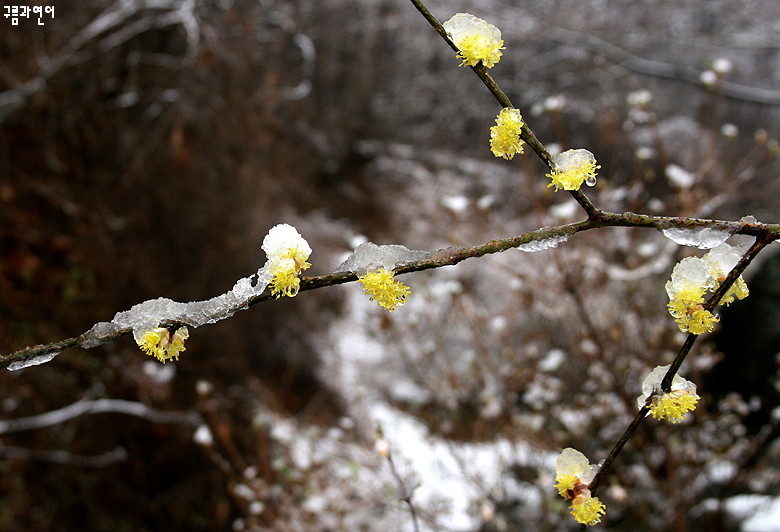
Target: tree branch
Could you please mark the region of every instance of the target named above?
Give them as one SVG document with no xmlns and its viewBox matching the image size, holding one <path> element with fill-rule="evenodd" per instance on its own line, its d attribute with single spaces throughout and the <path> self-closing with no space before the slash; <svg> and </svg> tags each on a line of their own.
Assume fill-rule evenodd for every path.
<svg viewBox="0 0 780 532">
<path fill-rule="evenodd" d="M 60 409 L 47 412 L 39 415 L 9 420 L 0 421 L 0 434 L 5 434 L 43 428 L 57 425 L 86 414 L 109 413 L 120 413 L 142 418 L 155 423 L 168 423 L 197 426 L 200 417 L 193 413 L 165 412 L 154 409 L 142 403 L 124 400 L 107 398 L 94 400 L 81 400 Z"/>
<path fill-rule="evenodd" d="M 513 237 L 495 240 L 471 247 L 451 247 L 433 252 L 423 259 L 403 264 L 395 270 L 398 274 L 402 274 L 454 265 L 468 259 L 505 251 L 535 241 L 556 238 L 567 239 L 576 233 L 597 228 L 621 226 L 626 227 L 653 228 L 659 230 L 673 228 L 692 229 L 711 228 L 736 234 L 753 235 L 767 243 L 780 238 L 780 224 L 766 224 L 758 222 L 729 221 L 657 216 L 632 213 L 621 214 L 595 210 L 589 220 L 558 226 L 545 227 Z M 0 368 L 5 368 L 15 362 L 24 363 L 39 357 L 58 353 L 66 349 L 79 346 L 90 348 L 132 333 L 132 329 L 122 329 L 104 337 L 98 342 L 88 336 L 88 331 L 79 336 L 55 342 L 28 347 L 5 355 L 0 355 Z M 357 274 L 353 272 L 335 272 L 324 275 L 301 278 L 300 292 L 357 281 Z M 253 298 L 243 307 L 231 309 L 237 311 L 274 298 L 267 288 L 263 293 Z M 162 327 L 173 327 L 180 324 L 174 322 L 161 322 Z"/>
</svg>

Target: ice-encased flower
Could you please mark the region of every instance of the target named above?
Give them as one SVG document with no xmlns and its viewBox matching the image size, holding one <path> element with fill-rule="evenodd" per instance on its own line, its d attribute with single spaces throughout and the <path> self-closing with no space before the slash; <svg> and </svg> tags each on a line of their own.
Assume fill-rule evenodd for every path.
<svg viewBox="0 0 780 532">
<path fill-rule="evenodd" d="M 491 68 L 500 60 L 504 43 L 501 39 L 501 34 L 498 28 L 482 19 L 466 13 L 457 13 L 442 25 L 459 51 L 458 55 L 463 61 L 461 65 L 475 66 L 480 61 L 486 68 Z"/>
<path fill-rule="evenodd" d="M 492 153 L 497 157 L 502 157 L 508 160 L 512 159 L 514 155 L 523 153 L 523 141 L 520 137 L 524 123 L 520 111 L 513 108 L 503 108 L 496 118 L 496 125 L 491 127 L 490 132 L 490 145 Z"/>
<path fill-rule="evenodd" d="M 573 448 L 565 448 L 556 459 L 556 482 L 555 487 L 561 496 L 568 499 L 574 495 L 570 492 L 573 492 L 578 484 L 582 484 L 586 485 L 590 483 L 595 475 L 595 467 L 592 466 L 585 455 Z"/>
<path fill-rule="evenodd" d="M 287 224 L 280 224 L 273 227 L 263 240 L 262 248 L 268 259 L 266 266 L 271 275 L 270 285 L 273 293 L 277 298 L 283 296 L 294 297 L 298 292 L 300 285 L 299 273 L 312 265 L 307 260 L 312 251 L 308 243 L 298 232 L 295 228 Z"/>
<path fill-rule="evenodd" d="M 715 290 L 737 263 L 741 256 L 740 250 L 724 243 L 709 251 L 704 257 L 686 257 L 676 264 L 672 273 L 671 280 L 666 283 L 666 290 L 669 297 L 668 310 L 675 319 L 681 332 L 689 332 L 697 335 L 712 331 L 718 318 L 703 308 L 704 300 L 707 293 Z M 740 276 L 723 297 L 719 303 L 728 305 L 736 299 L 746 298 L 749 292 L 744 279 Z"/>
<path fill-rule="evenodd" d="M 589 151 L 585 149 L 575 149 L 565 151 L 552 158 L 554 169 L 546 175 L 553 181 L 548 186 L 555 186 L 556 190 L 563 189 L 569 191 L 579 189 L 584 182 L 593 187 L 596 181 L 596 171 L 601 167 L 596 162 L 595 156 Z"/>
<path fill-rule="evenodd" d="M 596 466 L 592 465 L 582 453 L 572 448 L 565 448 L 556 460 L 556 482 L 555 487 L 563 498 L 572 500 L 570 511 L 575 520 L 581 524 L 592 525 L 600 522 L 601 516 L 605 515 L 606 511 L 605 505 L 596 497 L 592 497 L 589 485 L 594 479 L 596 472 Z"/>
<path fill-rule="evenodd" d="M 661 387 L 661 383 L 671 365 L 655 367 L 642 382 L 642 393 L 637 398 L 637 404 L 639 408 L 643 407 L 651 395 L 655 394 L 652 400 L 649 414 L 658 420 L 666 419 L 674 423 L 682 421 L 686 413 L 694 410 L 700 398 L 696 393 L 697 389 L 695 384 L 677 375 L 673 377 L 670 390 L 667 394 Z"/>
<path fill-rule="evenodd" d="M 412 291 L 409 287 L 394 278 L 394 271 L 380 268 L 374 271 L 370 271 L 358 278 L 364 292 L 370 296 L 370 300 L 375 302 L 380 306 L 392 312 L 397 308 L 405 304 L 408 296 Z"/>
<path fill-rule="evenodd" d="M 741 249 L 726 244 L 722 244 L 708 252 L 702 259 L 706 263 L 710 270 L 711 275 L 715 281 L 716 285 L 724 281 L 730 271 L 734 268 L 741 258 L 742 254 Z M 736 299 L 743 299 L 749 295 L 749 290 L 742 276 L 739 276 L 728 290 L 719 303 L 728 305 Z"/>
</svg>

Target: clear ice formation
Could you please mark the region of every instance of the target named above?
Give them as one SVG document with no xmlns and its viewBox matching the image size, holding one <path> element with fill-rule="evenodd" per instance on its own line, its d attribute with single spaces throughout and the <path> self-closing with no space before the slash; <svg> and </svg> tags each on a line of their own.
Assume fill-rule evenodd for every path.
<svg viewBox="0 0 780 532">
<path fill-rule="evenodd" d="M 401 245 L 379 245 L 369 242 L 365 242 L 357 247 L 347 259 L 331 273 L 351 272 L 361 275 L 367 272 L 381 268 L 392 270 L 407 263 L 424 259 L 430 256 L 430 252 L 411 250 Z"/>
<path fill-rule="evenodd" d="M 58 352 L 52 352 L 44 355 L 40 355 L 27 360 L 14 362 L 8 365 L 7 368 L 10 371 L 14 371 L 25 368 L 29 367 L 43 364 L 48 362 L 55 358 L 61 352 L 57 351 Z"/>
<path fill-rule="evenodd" d="M 84 348 L 91 348 L 105 343 L 122 330 L 132 329 L 136 340 L 143 338 L 144 333 L 164 322 L 174 322 L 193 327 L 214 323 L 232 316 L 235 312 L 246 307 L 252 298 L 262 294 L 270 281 L 271 275 L 266 264 L 255 274 L 237 281 L 230 291 L 207 300 L 184 303 L 165 298 L 157 298 L 134 305 L 131 309 L 117 313 L 110 322 L 98 322 L 81 337 L 80 345 Z M 367 242 L 360 245 L 355 251 L 336 271 L 349 271 L 359 273 L 382 267 L 391 270 L 402 264 L 427 257 L 430 253 L 419 251 L 413 251 L 399 245 L 380 246 Z"/>
<path fill-rule="evenodd" d="M 237 311 L 246 307 L 250 300 L 264 291 L 270 280 L 270 275 L 265 265 L 255 274 L 238 280 L 230 291 L 207 300 L 184 303 L 161 297 L 143 302 L 133 306 L 130 310 L 118 312 L 110 322 L 99 322 L 82 336 L 80 346 L 86 349 L 103 344 L 121 330 L 132 329 L 136 340 L 149 330 L 166 321 L 181 323 L 193 327 L 214 323 L 231 316 Z"/>
<path fill-rule="evenodd" d="M 726 230 L 722 230 L 710 227 L 692 229 L 682 228 L 669 228 L 661 230 L 664 235 L 679 245 L 692 246 L 701 249 L 711 249 L 723 243 L 732 235 L 732 231 Z"/>
<path fill-rule="evenodd" d="M 539 240 L 534 240 L 520 245 L 516 248 L 524 252 L 535 252 L 557 247 L 559 244 L 568 240 L 569 235 L 562 235 Z"/>
<path fill-rule="evenodd" d="M 670 367 L 670 365 L 659 366 L 654 368 L 642 382 L 642 394 L 637 397 L 637 406 L 641 409 L 649 397 L 654 393 L 662 393 L 661 385 L 662 381 Z M 676 391 L 683 390 L 696 395 L 697 389 L 695 384 L 675 374 L 672 381 L 671 390 Z"/>
</svg>

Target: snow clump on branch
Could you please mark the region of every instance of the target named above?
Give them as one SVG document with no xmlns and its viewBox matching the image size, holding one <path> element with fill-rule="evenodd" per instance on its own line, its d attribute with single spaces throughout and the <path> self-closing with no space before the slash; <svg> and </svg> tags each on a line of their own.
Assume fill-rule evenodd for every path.
<svg viewBox="0 0 780 532">
<path fill-rule="evenodd" d="M 476 66 L 480 61 L 487 68 L 491 68 L 501 59 L 504 42 L 501 38 L 501 31 L 495 26 L 488 23 L 484 20 L 467 13 L 458 13 L 442 25 L 459 50 L 458 55 L 463 61 L 460 65 Z"/>
</svg>

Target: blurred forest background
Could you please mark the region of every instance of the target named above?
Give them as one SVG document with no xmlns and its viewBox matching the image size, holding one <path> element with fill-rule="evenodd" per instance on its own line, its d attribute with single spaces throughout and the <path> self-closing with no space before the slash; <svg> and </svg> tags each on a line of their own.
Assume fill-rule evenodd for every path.
<svg viewBox="0 0 780 532">
<path fill-rule="evenodd" d="M 662 289 L 676 260 L 691 252 L 648 230 L 604 228 L 534 255 L 513 251 L 401 279 L 414 290 L 408 305 L 389 315 L 350 285 L 304 293 L 293 299 L 265 303 L 192 333 L 180 362 L 163 366 L 147 358 L 128 337 L 89 351 L 72 349 L 45 366 L 0 374 L 0 407 L 3 421 L 43 414 L 80 401 L 121 399 L 150 407 L 138 416 L 107 412 L 70 418 L 48 427 L 0 430 L 0 530 L 65 530 L 413 530 L 396 482 L 373 447 L 375 422 L 381 421 L 407 488 L 412 489 L 424 530 L 563 530 L 574 525 L 552 487 L 554 455 L 572 445 L 596 461 L 602 460 L 635 411 L 641 380 L 655 365 L 669 363 L 681 342 Z M 0 353 L 73 336 L 143 300 L 162 296 L 186 302 L 222 293 L 265 261 L 259 245 L 270 226 L 292 223 L 313 246 L 311 275 L 328 273 L 363 239 L 427 250 L 478 243 L 584 217 L 568 195 L 547 189 L 543 163 L 528 154 L 510 163 L 491 157 L 487 138 L 499 105 L 406 0 L 61 0 L 29 4 L 55 6 L 54 18 L 0 23 Z M 442 21 L 462 10 L 486 19 L 502 29 L 506 55 L 491 72 L 544 144 L 591 149 L 602 167 L 598 185 L 587 192 L 600 208 L 660 214 L 780 222 L 778 170 L 780 103 L 780 4 L 774 0 L 623 1 L 619 0 L 431 0 L 428 7 Z M 777 261 L 769 249 L 747 273 L 751 296 L 725 313 L 720 331 L 698 344 L 683 374 L 697 383 L 703 402 L 689 423 L 671 427 L 648 421 L 629 445 L 602 487 L 608 510 L 604 530 L 763 530 L 749 520 L 774 501 L 780 487 L 777 370 L 780 323 Z"/>
</svg>

